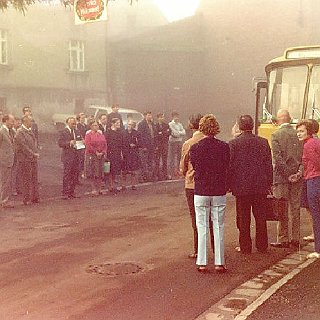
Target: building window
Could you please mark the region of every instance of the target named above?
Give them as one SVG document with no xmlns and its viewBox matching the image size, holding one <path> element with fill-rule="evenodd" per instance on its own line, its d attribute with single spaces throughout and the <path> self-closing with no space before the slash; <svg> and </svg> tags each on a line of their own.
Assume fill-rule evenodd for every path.
<svg viewBox="0 0 320 320">
<path fill-rule="evenodd" d="M 7 65 L 8 63 L 8 34 L 7 30 L 0 29 L 0 64 Z"/>
<path fill-rule="evenodd" d="M 69 65 L 70 71 L 83 71 L 85 70 L 84 61 L 85 57 L 84 46 L 84 42 L 75 40 L 71 40 L 70 42 L 69 40 Z"/>
</svg>

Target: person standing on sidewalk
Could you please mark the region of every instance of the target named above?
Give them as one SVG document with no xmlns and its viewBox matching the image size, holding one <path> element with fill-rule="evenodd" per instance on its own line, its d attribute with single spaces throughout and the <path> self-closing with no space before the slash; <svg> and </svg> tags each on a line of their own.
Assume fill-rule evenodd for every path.
<svg viewBox="0 0 320 320">
<path fill-rule="evenodd" d="M 197 230 L 196 221 L 194 201 L 194 176 L 195 172 L 190 161 L 190 157 L 189 152 L 191 147 L 205 137 L 203 133 L 199 131 L 199 123 L 202 116 L 201 114 L 192 114 L 189 119 L 189 126 L 193 133 L 192 137 L 185 142 L 182 147 L 180 166 L 180 172 L 185 178 L 185 191 L 186 197 L 191 219 L 193 231 L 194 245 L 194 251 L 187 256 L 190 258 L 197 258 L 198 246 L 198 234 Z M 209 223 L 211 246 L 214 253 L 214 244 L 213 227 L 211 219 L 211 216 L 209 216 Z"/>
<path fill-rule="evenodd" d="M 198 251 L 196 264 L 199 272 L 207 272 L 206 266 L 208 261 L 207 250 L 207 242 L 209 215 L 210 215 L 213 223 L 215 251 L 215 270 L 220 273 L 226 271 L 224 253 L 224 220 L 226 205 L 227 177 L 227 171 L 229 167 L 230 156 L 230 152 L 228 144 L 214 137 L 220 132 L 219 124 L 213 114 L 208 114 L 201 119 L 199 125 L 199 131 L 203 133 L 205 137 L 190 148 L 190 157 L 191 163 L 195 171 L 195 179 L 194 200 L 196 216 L 196 222 L 198 234 Z"/>
<path fill-rule="evenodd" d="M 308 255 L 308 258 L 320 258 L 320 160 L 320 140 L 313 137 L 314 129 L 311 121 L 307 120 L 302 120 L 296 125 L 298 139 L 304 143 L 303 151 L 304 179 L 306 183 L 306 196 L 309 208 L 312 216 L 313 222 L 314 237 L 315 247 L 315 252 Z"/>
<path fill-rule="evenodd" d="M 259 252 L 266 252 L 268 245 L 268 240 L 266 219 L 264 202 L 269 191 L 271 191 L 273 176 L 272 158 L 270 148 L 267 139 L 257 136 L 252 133 L 254 126 L 254 121 L 250 115 L 241 115 L 238 120 L 240 134 L 235 138 L 229 142 L 230 152 L 229 186 L 232 193 L 236 198 L 237 226 L 239 230 L 239 240 L 241 253 L 248 254 L 252 253 L 252 242 L 250 233 L 251 225 L 251 209 L 254 216 L 256 225 L 256 247 Z"/>
<path fill-rule="evenodd" d="M 302 188 L 302 176 L 303 172 L 302 159 L 303 144 L 298 139 L 296 131 L 290 124 L 291 118 L 289 112 L 286 110 L 280 109 L 277 114 L 277 122 L 279 126 L 278 130 L 272 134 L 272 140 L 271 138 L 274 168 L 274 187 L 273 192 L 275 197 L 288 200 L 289 210 L 287 209 L 284 218 L 278 224 L 278 242 L 274 243 L 271 243 L 271 246 L 279 248 L 287 248 L 291 245 L 295 249 L 299 248 L 300 244 L 300 200 Z M 288 212 L 291 217 L 292 226 L 291 230 L 292 240 L 289 240 L 289 221 Z"/>
<path fill-rule="evenodd" d="M 65 129 L 61 131 L 58 141 L 59 146 L 62 150 L 61 160 L 63 164 L 63 183 L 62 198 L 65 200 L 79 197 L 75 195 L 75 189 L 78 178 L 79 172 L 80 153 L 84 146 L 84 142 L 79 130 L 76 127 L 76 119 L 73 117 L 69 117 L 66 121 L 67 125 Z"/>
<path fill-rule="evenodd" d="M 169 129 L 170 127 L 171 133 L 169 139 L 169 153 L 168 157 L 169 161 L 169 178 L 171 179 L 175 177 L 179 177 L 179 164 L 181 157 L 181 153 L 182 141 L 184 137 L 186 134 L 185 130 L 182 125 L 179 121 L 179 113 L 175 112 L 172 112 L 172 120 L 169 124 Z"/>
<path fill-rule="evenodd" d="M 0 130 L 0 204 L 2 208 L 13 208 L 14 206 L 10 199 L 12 195 L 12 173 L 14 162 L 15 155 L 14 138 L 14 133 L 13 129 L 14 123 L 14 115 L 4 115 L 2 119 L 2 126 Z"/>
<path fill-rule="evenodd" d="M 163 180 L 167 180 L 168 172 L 167 168 L 168 148 L 168 140 L 170 136 L 171 132 L 169 126 L 165 121 L 165 117 L 163 113 L 157 113 L 157 122 L 155 125 L 155 143 L 156 147 L 155 156 L 155 177 L 159 181 Z"/>
<path fill-rule="evenodd" d="M 21 174 L 21 186 L 23 198 L 23 204 L 26 205 L 32 204 L 39 203 L 39 194 L 38 171 L 38 161 L 39 155 L 37 141 L 32 129 L 33 119 L 29 116 L 22 116 L 22 126 L 17 131 L 15 139 L 17 158 L 18 163 L 19 163 L 18 167 L 22 168 L 20 172 Z"/>
</svg>

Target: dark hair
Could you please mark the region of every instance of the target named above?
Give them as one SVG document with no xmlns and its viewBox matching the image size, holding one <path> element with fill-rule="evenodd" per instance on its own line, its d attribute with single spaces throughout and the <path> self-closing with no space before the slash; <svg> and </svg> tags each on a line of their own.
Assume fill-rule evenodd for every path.
<svg viewBox="0 0 320 320">
<path fill-rule="evenodd" d="M 296 128 L 297 129 L 302 126 L 306 126 L 305 127 L 307 131 L 308 136 L 312 136 L 314 133 L 314 128 L 313 123 L 309 120 L 301 120 L 297 123 Z"/>
<path fill-rule="evenodd" d="M 158 113 L 157 116 L 157 118 L 159 118 L 165 115 L 163 114 L 165 113 Z"/>
<path fill-rule="evenodd" d="M 317 134 L 319 130 L 319 122 L 317 120 L 313 119 L 309 119 L 309 120 L 312 124 L 313 130 L 313 134 Z"/>
<path fill-rule="evenodd" d="M 108 116 L 108 114 L 107 113 L 103 113 L 99 115 L 99 119 L 103 118 L 101 117 L 104 116 Z"/>
<path fill-rule="evenodd" d="M 2 121 L 4 123 L 10 119 L 10 116 L 7 114 L 3 116 Z"/>
<path fill-rule="evenodd" d="M 88 124 L 90 128 L 94 123 L 96 123 L 98 124 L 99 123 L 95 120 L 90 120 Z"/>
<path fill-rule="evenodd" d="M 201 118 L 201 119 L 199 123 L 199 130 L 205 135 L 209 136 L 213 136 L 217 135 L 220 131 L 220 127 L 218 122 L 213 114 L 208 114 Z"/>
<path fill-rule="evenodd" d="M 143 115 L 145 116 L 149 114 L 153 114 L 152 113 L 151 111 L 145 111 Z"/>
<path fill-rule="evenodd" d="M 173 111 L 171 114 L 172 117 L 179 116 L 179 113 L 177 111 Z"/>
<path fill-rule="evenodd" d="M 240 130 L 243 131 L 252 131 L 254 127 L 254 122 L 253 118 L 249 115 L 241 115 L 238 120 L 238 125 Z"/>
<path fill-rule="evenodd" d="M 22 109 L 23 114 L 31 108 L 28 106 L 24 106 Z"/>
<path fill-rule="evenodd" d="M 119 104 L 114 104 L 110 107 L 112 108 L 116 108 L 114 107 L 119 108 Z"/>
<path fill-rule="evenodd" d="M 76 120 L 76 118 L 74 117 L 69 117 L 66 119 L 66 123 L 70 122 L 68 121 L 72 119 Z"/>
<path fill-rule="evenodd" d="M 120 119 L 118 118 L 112 118 L 111 123 L 114 124 L 118 121 L 120 121 Z"/>
<path fill-rule="evenodd" d="M 189 122 L 191 126 L 191 130 L 192 129 L 198 130 L 199 128 L 199 123 L 201 119 L 203 116 L 203 115 L 199 113 L 197 114 L 192 114 L 189 118 Z"/>
</svg>

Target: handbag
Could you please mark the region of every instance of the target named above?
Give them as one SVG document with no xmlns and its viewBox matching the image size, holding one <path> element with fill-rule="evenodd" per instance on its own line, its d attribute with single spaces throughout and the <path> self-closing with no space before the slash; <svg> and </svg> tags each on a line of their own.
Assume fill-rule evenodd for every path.
<svg viewBox="0 0 320 320">
<path fill-rule="evenodd" d="M 269 221 L 280 221 L 284 220 L 286 215 L 288 204 L 288 203 L 287 199 L 281 198 L 276 198 L 272 195 L 267 195 L 265 203 L 266 220 Z"/>
<path fill-rule="evenodd" d="M 103 167 L 104 174 L 105 173 L 110 173 L 110 161 L 105 161 Z"/>
</svg>

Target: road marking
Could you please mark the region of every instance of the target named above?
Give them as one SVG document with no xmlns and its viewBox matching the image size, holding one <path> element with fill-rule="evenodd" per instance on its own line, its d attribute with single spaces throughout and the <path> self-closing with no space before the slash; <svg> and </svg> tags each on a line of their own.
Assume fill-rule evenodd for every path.
<svg viewBox="0 0 320 320">
<path fill-rule="evenodd" d="M 280 288 L 305 268 L 311 264 L 317 259 L 310 259 L 306 260 L 309 253 L 314 251 L 314 244 L 308 244 L 301 249 L 300 251 L 290 254 L 286 257 L 271 267 L 255 277 L 249 280 L 233 290 L 227 295 L 208 309 L 194 320 L 244 320 L 256 310 L 261 305 L 268 299 Z"/>
</svg>

